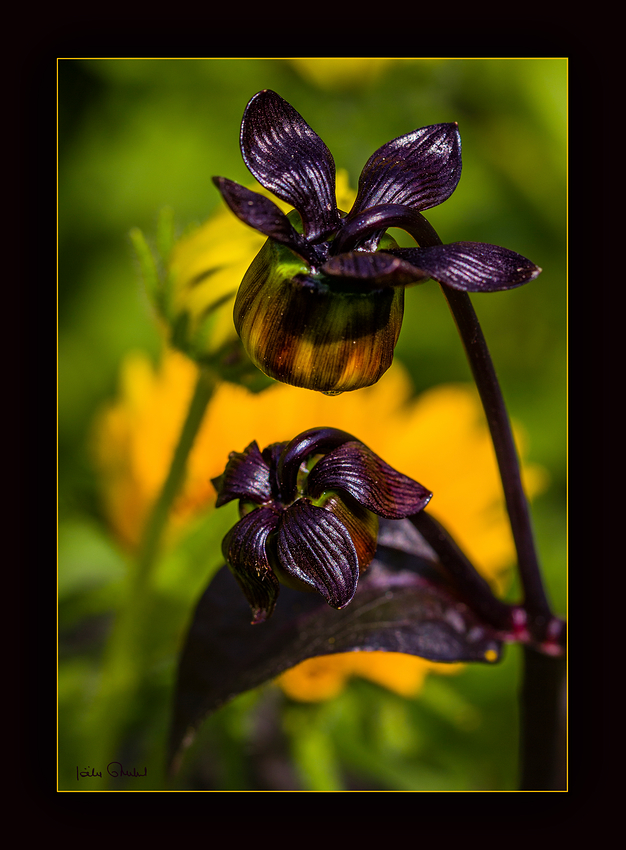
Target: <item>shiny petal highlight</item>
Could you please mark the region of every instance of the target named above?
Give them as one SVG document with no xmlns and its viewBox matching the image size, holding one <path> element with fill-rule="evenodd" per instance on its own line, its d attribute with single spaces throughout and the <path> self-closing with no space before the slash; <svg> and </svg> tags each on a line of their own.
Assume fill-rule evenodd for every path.
<svg viewBox="0 0 626 850">
<path fill-rule="evenodd" d="M 356 550 L 347 530 L 340 520 L 329 511 L 314 505 L 304 499 L 300 499 L 285 512 L 277 537 L 277 549 L 281 567 L 288 575 L 297 579 L 320 593 L 331 607 L 338 609 L 345 607 L 352 599 L 356 590 L 359 573 L 359 563 Z"/>
<path fill-rule="evenodd" d="M 245 515 L 230 531 L 223 540 L 222 549 L 229 568 L 237 580 L 252 610 L 252 625 L 265 621 L 273 612 L 279 592 L 279 583 L 271 568 L 266 547 L 268 536 L 277 528 L 281 517 L 270 507 L 256 509 Z"/>
<path fill-rule="evenodd" d="M 347 492 L 362 505 L 380 516 L 392 519 L 400 519 L 422 510 L 432 497 L 432 493 L 417 482 L 394 469 L 362 443 L 356 441 L 343 444 L 320 459 L 309 474 L 308 490 L 315 499 L 327 491 L 339 490 Z"/>
<path fill-rule="evenodd" d="M 260 452 L 257 442 L 253 441 L 241 452 L 231 452 L 227 466 L 221 476 L 211 480 L 218 494 L 215 507 L 220 507 L 234 499 L 243 499 L 261 504 L 269 500 L 272 494 L 270 478 L 270 469 Z"/>
<path fill-rule="evenodd" d="M 431 247 L 399 249 L 393 251 L 394 255 L 420 268 L 432 278 L 454 289 L 469 292 L 488 292 L 508 290 L 522 285 L 535 278 L 541 273 L 541 269 L 523 256 L 508 249 L 483 243 L 457 242 L 444 245 L 436 245 Z"/>
<path fill-rule="evenodd" d="M 305 237 L 312 241 L 319 239 L 335 230 L 339 221 L 335 197 L 335 166 L 333 157 L 326 145 L 290 104 L 272 90 L 264 90 L 255 95 L 247 105 L 243 118 L 240 137 L 243 159 L 250 171 L 264 187 L 283 200 L 293 205 L 302 217 Z"/>
<path fill-rule="evenodd" d="M 386 143 L 373 154 L 365 165 L 360 178 L 357 196 L 349 218 L 375 205 L 384 204 L 398 204 L 407 206 L 419 211 L 429 209 L 440 204 L 452 195 L 459 181 L 462 167 L 460 134 L 456 122 L 423 127 Z"/>
</svg>

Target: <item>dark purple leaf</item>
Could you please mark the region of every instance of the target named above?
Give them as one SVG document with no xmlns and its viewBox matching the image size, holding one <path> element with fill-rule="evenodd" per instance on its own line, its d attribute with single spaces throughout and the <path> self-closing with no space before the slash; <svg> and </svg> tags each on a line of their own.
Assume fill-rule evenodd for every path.
<svg viewBox="0 0 626 850">
<path fill-rule="evenodd" d="M 372 253 L 361 251 L 352 251 L 330 258 L 320 269 L 327 275 L 358 280 L 361 285 L 371 288 L 379 288 L 385 286 L 403 286 L 429 279 L 429 275 L 417 268 L 409 262 L 385 252 L 378 252 Z"/>
<path fill-rule="evenodd" d="M 214 177 L 213 180 L 229 207 L 239 219 L 269 237 L 293 250 L 309 262 L 314 262 L 318 259 L 315 250 L 295 229 L 285 214 L 270 199 L 235 182 L 222 177 Z"/>
<path fill-rule="evenodd" d="M 330 511 L 312 504 L 305 499 L 298 499 L 283 514 L 277 536 L 277 548 L 280 567 L 287 575 L 304 583 L 322 595 L 330 606 L 337 609 L 345 607 L 353 599 L 359 576 L 359 563 L 356 550 L 348 531 L 341 521 Z"/>
<path fill-rule="evenodd" d="M 253 441 L 241 452 L 231 452 L 224 473 L 211 481 L 217 492 L 216 507 L 220 507 L 232 500 L 242 498 L 260 504 L 269 500 L 272 494 L 270 476 L 270 469 L 259 450 L 257 442 Z"/>
<path fill-rule="evenodd" d="M 483 243 L 457 242 L 448 244 L 422 248 L 404 248 L 393 250 L 394 255 L 417 266 L 434 279 L 454 289 L 469 292 L 488 292 L 512 289 L 536 278 L 542 270 L 524 257 L 508 249 Z"/>
<path fill-rule="evenodd" d="M 262 684 L 309 657 L 360 650 L 400 652 L 442 662 L 483 662 L 500 658 L 502 645 L 497 632 L 473 614 L 449 585 L 429 547 L 407 521 L 382 522 L 378 555 L 362 578 L 351 604 L 340 611 L 329 608 L 317 594 L 306 594 L 283 587 L 273 618 L 260 625 L 250 627 L 248 607 L 228 569 L 222 569 L 208 586 L 195 611 L 179 665 L 170 742 L 170 755 L 175 767 L 204 717 L 237 695 Z"/>
<path fill-rule="evenodd" d="M 392 519 L 399 519 L 414 514 L 423 509 L 432 497 L 432 493 L 419 483 L 397 471 L 379 457 L 366 446 L 357 440 L 340 446 L 319 460 L 309 474 L 307 485 L 308 492 L 315 500 L 327 491 L 342 490 L 348 493 L 362 505 L 380 516 Z"/>
<path fill-rule="evenodd" d="M 335 195 L 335 166 L 333 158 L 326 145 L 290 104 L 273 91 L 265 90 L 255 95 L 247 105 L 242 122 L 240 139 L 243 158 L 250 171 L 264 187 L 286 202 L 292 204 L 302 217 L 306 239 L 314 241 L 333 232 L 339 224 Z"/>
<path fill-rule="evenodd" d="M 271 508 L 266 507 L 252 510 L 233 526 L 222 542 L 223 553 L 252 610 L 252 624 L 261 623 L 272 615 L 279 591 L 279 583 L 271 568 L 266 549 L 267 538 L 278 526 L 281 517 Z"/>
<path fill-rule="evenodd" d="M 371 207 L 383 204 L 405 205 L 420 211 L 434 207 L 446 200 L 455 190 L 461 175 L 461 140 L 456 122 L 424 127 L 386 143 L 373 154 L 365 165 L 359 180 L 358 194 L 350 214 L 351 217 Z"/>
</svg>

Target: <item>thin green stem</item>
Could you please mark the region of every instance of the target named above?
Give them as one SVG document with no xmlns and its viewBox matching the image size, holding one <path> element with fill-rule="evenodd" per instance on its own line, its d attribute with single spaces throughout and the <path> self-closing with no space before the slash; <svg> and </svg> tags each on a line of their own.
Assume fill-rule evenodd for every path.
<svg viewBox="0 0 626 850">
<path fill-rule="evenodd" d="M 155 560 L 171 507 L 184 479 L 188 457 L 204 417 L 205 411 L 214 389 L 215 381 L 213 373 L 201 368 L 185 421 L 172 460 L 167 477 L 155 502 L 144 529 L 134 580 L 136 592 L 140 592 L 146 582 Z"/>
<path fill-rule="evenodd" d="M 108 643 L 101 670 L 101 691 L 95 705 L 92 720 L 97 751 L 90 754 L 91 762 L 103 766 L 117 759 L 133 704 L 146 668 L 146 625 L 152 613 L 152 603 L 149 584 L 158 558 L 172 505 L 184 481 L 189 456 L 215 386 L 215 378 L 209 370 L 201 368 L 167 476 L 146 522 L 135 568 L 129 576 L 127 588 Z M 106 785 L 106 773 L 102 777 Z"/>
</svg>

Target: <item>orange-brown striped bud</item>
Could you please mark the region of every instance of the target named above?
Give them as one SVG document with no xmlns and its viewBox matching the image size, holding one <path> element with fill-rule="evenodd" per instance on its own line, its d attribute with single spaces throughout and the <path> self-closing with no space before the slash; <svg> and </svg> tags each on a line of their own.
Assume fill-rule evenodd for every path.
<svg viewBox="0 0 626 850">
<path fill-rule="evenodd" d="M 375 384 L 391 364 L 403 317 L 404 291 L 403 287 L 364 288 L 356 281 L 314 272 L 309 265 L 289 248 L 269 238 L 245 274 L 234 304 L 235 327 L 251 359 L 260 370 L 273 379 L 332 395 Z"/>
</svg>

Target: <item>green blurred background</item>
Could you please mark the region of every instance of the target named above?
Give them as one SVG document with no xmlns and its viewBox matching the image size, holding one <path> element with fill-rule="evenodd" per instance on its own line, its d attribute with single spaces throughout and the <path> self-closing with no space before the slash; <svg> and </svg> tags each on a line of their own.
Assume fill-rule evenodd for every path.
<svg viewBox="0 0 626 850">
<path fill-rule="evenodd" d="M 247 100 L 262 88 L 272 88 L 293 104 L 331 149 L 337 166 L 348 170 L 353 187 L 367 158 L 385 141 L 423 125 L 457 120 L 463 141 L 463 177 L 451 199 L 426 214 L 444 241 L 483 241 L 514 249 L 544 268 L 539 280 L 513 291 L 473 297 L 513 418 L 522 424 L 528 436 L 528 458 L 548 470 L 551 486 L 533 504 L 533 517 L 550 597 L 558 614 L 565 614 L 567 61 L 563 59 L 449 59 L 370 60 L 359 68 L 352 60 L 224 59 L 65 59 L 58 62 L 59 325 L 58 330 L 59 418 L 59 788 L 78 791 L 97 787 L 77 784 L 76 768 L 91 767 L 97 730 L 90 713 L 100 688 L 98 673 L 115 610 L 123 594 L 126 559 L 109 537 L 99 506 L 97 481 L 89 453 L 89 430 L 96 410 L 115 394 L 120 362 L 128 350 L 143 349 L 157 357 L 161 343 L 139 281 L 128 235 L 134 225 L 152 234 L 159 209 L 169 204 L 180 227 L 203 220 L 222 203 L 210 177 L 221 174 L 244 184 L 250 179 L 237 147 L 240 122 Z M 408 701 L 365 681 L 356 681 L 336 700 L 318 705 L 293 704 L 271 685 L 241 697 L 215 715 L 203 728 L 185 787 L 230 790 L 262 789 L 503 790 L 516 788 L 519 649 L 510 647 L 498 668 L 475 667 L 456 677 L 430 677 L 420 697 Z M 148 789 L 165 787 L 159 773 L 178 639 L 208 570 L 218 565 L 223 522 L 215 513 L 167 556 L 170 570 L 192 576 L 188 588 L 160 601 L 160 627 L 153 637 L 153 667 L 129 709 L 122 754 L 140 767 L 150 763 Z M 409 289 L 397 355 L 409 369 L 417 392 L 442 382 L 469 380 L 469 369 L 439 287 L 428 285 Z M 217 553 L 198 573 L 199 552 Z"/>
</svg>

